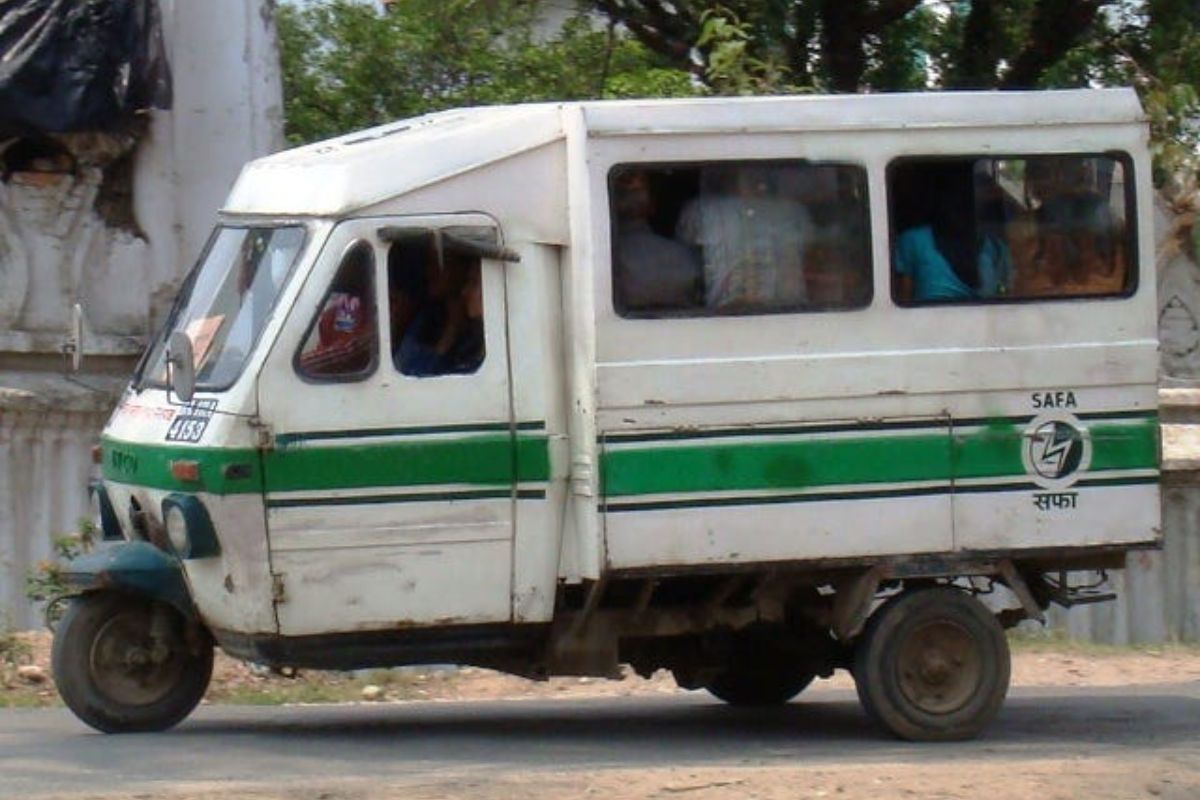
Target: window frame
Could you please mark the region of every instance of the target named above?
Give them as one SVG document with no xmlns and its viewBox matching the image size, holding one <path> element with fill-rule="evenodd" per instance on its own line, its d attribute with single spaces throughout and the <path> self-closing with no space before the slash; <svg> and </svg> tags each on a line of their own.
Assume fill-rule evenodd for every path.
<svg viewBox="0 0 1200 800">
<path fill-rule="evenodd" d="M 608 301 L 615 316 L 623 320 L 647 320 L 753 318 L 856 312 L 868 308 L 873 304 L 876 294 L 871 182 L 869 165 L 860 161 L 773 157 L 764 159 L 746 158 L 675 161 L 623 161 L 612 164 L 607 170 L 605 184 L 608 224 L 609 261 L 608 268 L 609 285 Z M 865 261 L 862 272 L 866 282 L 866 291 L 859 304 L 840 306 L 817 305 L 801 307 L 760 310 L 733 309 L 724 311 L 712 309 L 703 304 L 690 309 L 631 310 L 621 308 L 617 301 L 616 261 L 615 257 L 618 219 L 614 202 L 614 191 L 617 179 L 627 170 L 700 169 L 707 166 L 722 167 L 750 166 L 754 167 L 795 166 L 840 167 L 854 169 L 863 195 L 861 224 L 863 235 L 862 245 Z"/>
<path fill-rule="evenodd" d="M 1137 181 L 1133 157 L 1124 150 L 1086 151 L 1017 153 L 963 153 L 923 155 L 911 153 L 891 158 L 886 164 L 884 172 L 885 210 L 888 230 L 887 267 L 888 293 L 894 307 L 905 309 L 947 308 L 983 306 L 1013 306 L 1051 302 L 1114 301 L 1130 299 L 1138 293 L 1141 281 L 1139 209 L 1137 199 Z M 896 167 L 915 162 L 932 163 L 966 162 L 1020 160 L 1027 162 L 1041 158 L 1096 158 L 1108 158 L 1120 164 L 1124 173 L 1125 226 L 1127 230 L 1123 243 L 1128 271 L 1125 288 L 1119 292 L 1098 294 L 1048 295 L 1025 297 L 1004 296 L 955 300 L 918 301 L 914 299 L 902 300 L 898 295 L 897 273 L 894 261 L 895 248 L 899 233 L 894 212 L 893 174 Z"/>
</svg>

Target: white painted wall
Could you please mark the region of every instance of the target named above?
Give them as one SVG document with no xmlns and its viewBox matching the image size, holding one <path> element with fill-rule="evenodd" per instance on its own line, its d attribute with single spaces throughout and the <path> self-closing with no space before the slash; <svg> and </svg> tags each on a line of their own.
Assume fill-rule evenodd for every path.
<svg viewBox="0 0 1200 800">
<path fill-rule="evenodd" d="M 144 238 L 107 227 L 91 207 L 102 176 L 99 169 L 85 167 L 76 176 L 17 176 L 0 187 L 0 614 L 19 627 L 38 625 L 38 618 L 24 598 L 24 575 L 36 561 L 50 557 L 52 536 L 70 529 L 87 511 L 86 485 L 91 451 L 112 399 L 62 379 L 58 352 L 73 301 L 84 303 L 88 333 L 83 381 L 114 391 L 165 314 L 182 278 L 204 244 L 219 208 L 244 162 L 282 147 L 282 98 L 270 0 L 161 0 L 166 46 L 174 80 L 174 108 L 152 112 L 148 136 L 137 145 L 133 205 Z"/>
</svg>

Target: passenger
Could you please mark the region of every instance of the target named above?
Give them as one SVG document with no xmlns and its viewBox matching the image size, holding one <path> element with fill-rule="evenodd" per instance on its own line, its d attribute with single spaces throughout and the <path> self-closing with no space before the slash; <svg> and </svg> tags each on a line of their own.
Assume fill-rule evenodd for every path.
<svg viewBox="0 0 1200 800">
<path fill-rule="evenodd" d="M 472 373 L 478 369 L 484 358 L 482 276 L 479 261 L 446 250 L 442 269 L 433 264 L 429 275 L 427 296 L 414 315 L 404 334 L 396 356 L 397 367 L 405 375 L 417 377 Z"/>
<path fill-rule="evenodd" d="M 683 209 L 676 232 L 680 239 L 702 249 L 706 304 L 711 309 L 730 311 L 799 308 L 805 306 L 807 297 L 803 255 L 811 234 L 812 225 L 806 206 L 777 192 L 771 167 L 737 166 L 707 170 L 704 178 L 713 183 Z"/>
<path fill-rule="evenodd" d="M 693 251 L 685 245 L 655 231 L 650 224 L 655 210 L 648 175 L 643 170 L 628 170 L 619 174 L 615 181 L 614 206 L 616 226 L 613 242 L 614 296 L 618 311 L 674 310 L 698 307 L 702 304 L 702 283 L 699 263 Z"/>
<path fill-rule="evenodd" d="M 1108 200 L 1096 187 L 1097 179 L 1091 159 L 1069 158 L 1053 158 L 1031 162 L 1026 179 L 1030 203 L 1035 206 L 1036 238 L 1036 281 L 1041 292 L 1056 294 L 1119 291 L 1124 277 L 1120 264 L 1122 233 Z M 1111 175 L 1107 175 L 1105 185 L 1111 184 Z"/>
<path fill-rule="evenodd" d="M 996 297 L 1006 294 L 1012 282 L 1012 265 L 1011 254 L 1001 238 L 986 230 L 977 217 L 975 197 L 975 180 L 969 164 L 946 164 L 925 173 L 928 182 L 924 190 L 932 193 L 929 222 L 903 231 L 897 239 L 893 255 L 893 267 L 897 276 L 899 299 L 921 302 L 953 301 Z"/>
</svg>

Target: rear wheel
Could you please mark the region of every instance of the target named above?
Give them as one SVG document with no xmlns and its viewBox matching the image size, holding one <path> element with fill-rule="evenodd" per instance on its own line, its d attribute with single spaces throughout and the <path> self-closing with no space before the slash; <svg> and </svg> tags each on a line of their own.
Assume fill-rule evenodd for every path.
<svg viewBox="0 0 1200 800">
<path fill-rule="evenodd" d="M 887 602 L 873 614 L 855 652 L 854 675 L 860 700 L 869 715 L 898 737 L 913 740 L 960 740 L 974 737 L 995 717 L 1006 695 L 1010 673 L 1010 656 L 1004 632 L 992 613 L 974 597 L 951 587 L 934 587 L 905 593 Z"/>
<path fill-rule="evenodd" d="M 713 667 L 700 685 L 713 695 L 731 705 L 763 707 L 781 705 L 788 702 L 806 688 L 815 678 L 817 665 L 824 642 L 818 636 L 808 637 L 808 632 L 772 625 L 755 625 L 720 641 L 716 648 Z"/>
<path fill-rule="evenodd" d="M 93 593 L 74 598 L 55 631 L 52 653 L 52 667 L 56 684 L 65 703 L 80 719 L 97 730 L 110 733 L 163 730 L 172 727 L 186 717 L 202 699 L 211 677 L 213 662 L 213 642 L 207 632 L 197 626 L 190 626 L 180 613 L 166 604 L 110 593 Z"/>
<path fill-rule="evenodd" d="M 782 705 L 788 702 L 802 691 L 811 683 L 815 676 L 810 670 L 789 668 L 787 664 L 761 664 L 757 665 L 738 665 L 721 671 L 704 687 L 713 695 L 731 705 L 759 707 Z"/>
</svg>

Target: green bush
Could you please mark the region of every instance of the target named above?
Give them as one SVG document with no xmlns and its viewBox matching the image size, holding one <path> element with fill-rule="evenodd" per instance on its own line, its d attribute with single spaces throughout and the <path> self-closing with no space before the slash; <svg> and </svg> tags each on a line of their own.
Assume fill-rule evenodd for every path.
<svg viewBox="0 0 1200 800">
<path fill-rule="evenodd" d="M 62 613 L 53 602 L 63 596 L 67 591 L 62 568 L 63 563 L 69 561 L 93 550 L 96 538 L 96 526 L 89 520 L 84 519 L 79 522 L 77 531 L 56 537 L 53 544 L 54 557 L 37 563 L 27 575 L 25 593 L 28 599 L 37 603 L 48 603 L 47 622 L 56 622 Z"/>
</svg>

